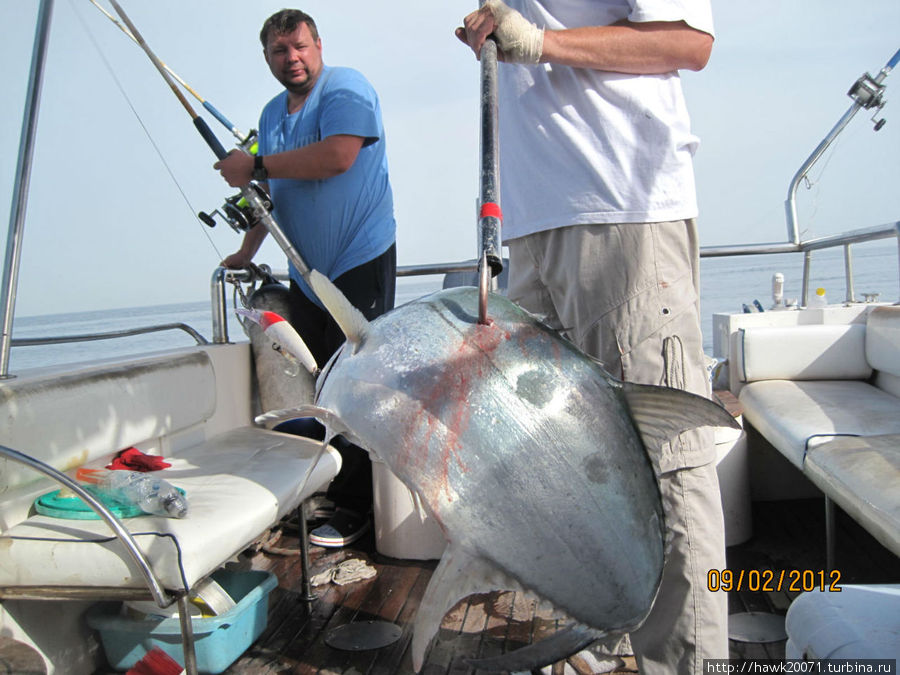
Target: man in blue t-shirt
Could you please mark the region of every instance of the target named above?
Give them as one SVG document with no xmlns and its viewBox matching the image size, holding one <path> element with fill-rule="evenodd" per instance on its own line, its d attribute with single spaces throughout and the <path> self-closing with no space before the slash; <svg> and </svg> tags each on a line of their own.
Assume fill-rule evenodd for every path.
<svg viewBox="0 0 900 675">
<path fill-rule="evenodd" d="M 373 87 L 354 69 L 324 66 L 321 41 L 313 18 L 298 10 L 281 10 L 265 21 L 260 36 L 268 66 L 285 89 L 266 105 L 259 120 L 259 152 L 255 157 L 236 151 L 214 165 L 230 185 L 237 188 L 257 179 L 269 192 L 273 201 L 275 219 L 308 266 L 328 276 L 369 320 L 393 308 L 396 270 L 395 225 L 379 100 Z M 311 542 L 325 546 L 342 546 L 353 542 L 369 528 L 368 513 L 371 503 L 371 466 L 364 450 L 337 440 L 344 464 L 328 491 L 337 508 L 333 519 L 310 534 Z M 291 264 L 291 323 L 306 342 L 321 368 L 344 340 L 342 332 Z M 246 232 L 240 249 L 222 262 L 227 268 L 247 267 L 268 233 L 259 223 Z"/>
</svg>

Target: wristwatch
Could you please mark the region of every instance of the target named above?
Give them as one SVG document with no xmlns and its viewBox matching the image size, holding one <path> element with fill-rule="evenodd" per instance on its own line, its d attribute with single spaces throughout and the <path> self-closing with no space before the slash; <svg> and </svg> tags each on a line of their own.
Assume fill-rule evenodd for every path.
<svg viewBox="0 0 900 675">
<path fill-rule="evenodd" d="M 268 173 L 263 163 L 263 155 L 256 154 L 254 160 L 254 166 L 251 174 L 251 178 L 256 181 L 264 181 L 268 180 Z"/>
</svg>

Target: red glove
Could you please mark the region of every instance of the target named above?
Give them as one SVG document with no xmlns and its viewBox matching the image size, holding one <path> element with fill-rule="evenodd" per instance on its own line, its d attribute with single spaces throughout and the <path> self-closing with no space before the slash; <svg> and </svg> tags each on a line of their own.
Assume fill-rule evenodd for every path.
<svg viewBox="0 0 900 675">
<path fill-rule="evenodd" d="M 111 464 L 107 465 L 106 469 L 118 469 L 144 472 L 157 470 L 171 466 L 171 464 L 165 461 L 162 457 L 150 455 L 144 453 L 133 447 L 131 447 L 120 452 Z"/>
</svg>

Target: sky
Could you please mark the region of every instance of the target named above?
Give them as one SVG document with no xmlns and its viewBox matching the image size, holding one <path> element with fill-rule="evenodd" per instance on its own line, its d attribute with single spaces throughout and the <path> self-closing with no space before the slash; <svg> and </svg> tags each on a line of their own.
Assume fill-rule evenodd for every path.
<svg viewBox="0 0 900 675">
<path fill-rule="evenodd" d="M 30 188 L 16 310 L 20 316 L 195 301 L 207 298 L 211 276 L 220 259 L 238 248 L 241 237 L 223 222 L 212 230 L 196 219 L 196 211 L 212 211 L 234 192 L 211 167 L 215 159 L 146 55 L 87 0 L 55 0 Z M 890 0 L 850 3 L 844 1 L 712 0 L 717 39 L 707 68 L 682 75 L 694 132 L 702 139 L 696 160 L 702 246 L 785 242 L 784 201 L 792 175 L 853 102 L 845 94 L 861 73 L 876 74 L 900 46 L 900 2 Z M 477 256 L 476 203 L 478 192 L 479 69 L 474 57 L 453 35 L 453 28 L 478 4 L 473 0 L 398 0 L 389 4 L 358 0 L 309 0 L 297 6 L 317 19 L 327 64 L 356 67 L 373 83 L 382 103 L 398 231 L 398 264 L 407 265 L 467 260 Z M 262 58 L 258 32 L 266 17 L 284 6 L 283 2 L 223 0 L 119 0 L 156 55 L 244 131 L 256 126 L 261 107 L 280 90 Z M 877 133 L 863 110 L 812 172 L 812 187 L 799 195 L 801 235 L 804 239 L 900 220 L 900 72 L 886 78 L 886 125 Z M 4 92 L 0 102 L 0 139 L 6 151 L 0 159 L 0 199 L 8 222 L 38 0 L 5 0 L 0 3 L 0 60 L 4 65 Z M 255 259 L 285 270 L 285 257 L 270 237 Z M 226 148 L 235 142 L 228 130 L 204 115 Z M 0 239 L 6 248 L 7 228 L 0 225 Z"/>
</svg>

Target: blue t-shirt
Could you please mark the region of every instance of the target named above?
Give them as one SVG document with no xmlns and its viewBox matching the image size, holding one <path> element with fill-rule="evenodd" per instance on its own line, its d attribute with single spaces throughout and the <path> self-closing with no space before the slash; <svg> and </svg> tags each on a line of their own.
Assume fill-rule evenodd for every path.
<svg viewBox="0 0 900 675">
<path fill-rule="evenodd" d="M 353 69 L 325 66 L 302 108 L 294 114 L 287 113 L 287 92 L 283 91 L 266 105 L 260 117 L 259 152 L 265 156 L 308 145 L 333 135 L 355 135 L 365 139 L 355 162 L 345 173 L 330 178 L 317 180 L 269 179 L 268 183 L 274 206 L 274 217 L 307 265 L 334 280 L 344 273 L 381 255 L 394 243 L 396 235 L 391 186 L 389 182 L 383 125 L 377 94 L 362 74 Z M 290 275 L 314 302 L 320 304 L 294 267 L 290 264 Z"/>
</svg>

